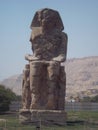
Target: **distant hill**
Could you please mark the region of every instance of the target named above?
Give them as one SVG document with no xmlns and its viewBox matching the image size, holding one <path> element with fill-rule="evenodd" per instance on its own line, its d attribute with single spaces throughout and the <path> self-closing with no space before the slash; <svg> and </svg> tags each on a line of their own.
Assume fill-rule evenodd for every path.
<svg viewBox="0 0 98 130">
<path fill-rule="evenodd" d="M 94 57 L 90 57 L 75 59 L 68 59 L 65 64 L 65 68 L 67 80 L 66 87 L 67 88 L 66 92 L 68 97 L 72 96 L 70 95 L 76 96 L 76 95 L 80 96 L 84 96 L 88 95 L 92 96 L 94 94 L 98 94 L 98 56 Z M 22 85 L 21 87 L 22 83 L 22 74 L 18 75 L 16 75 L 8 78 L 2 81 L 1 84 L 3 84 L 8 87 L 10 87 L 13 91 L 19 95 L 21 95 L 22 92 L 21 91 Z"/>
<path fill-rule="evenodd" d="M 22 93 L 22 74 L 18 75 L 16 75 L 9 77 L 8 78 L 3 80 L 0 84 L 6 85 L 4 86 L 8 88 L 9 88 L 18 95 L 21 95 Z"/>
<path fill-rule="evenodd" d="M 66 65 L 65 63 L 65 68 L 67 75 L 67 96 L 73 95 L 76 96 L 74 95 L 83 96 L 88 96 L 86 95 L 92 96 L 94 94 L 98 94 L 98 56 L 94 57 L 89 57 L 77 59 L 71 59 L 67 60 Z"/>
</svg>

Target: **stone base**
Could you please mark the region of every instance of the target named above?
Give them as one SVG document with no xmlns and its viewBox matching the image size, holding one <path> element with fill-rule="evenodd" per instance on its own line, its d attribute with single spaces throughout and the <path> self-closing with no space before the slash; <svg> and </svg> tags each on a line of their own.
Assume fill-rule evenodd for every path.
<svg viewBox="0 0 98 130">
<path fill-rule="evenodd" d="M 66 124 L 67 116 L 66 112 L 61 110 L 37 110 L 21 109 L 19 113 L 19 117 L 20 123 L 29 125 L 30 124 L 34 125 L 33 124 L 38 126 L 38 125 L 42 124 L 40 125 L 64 125 Z"/>
</svg>

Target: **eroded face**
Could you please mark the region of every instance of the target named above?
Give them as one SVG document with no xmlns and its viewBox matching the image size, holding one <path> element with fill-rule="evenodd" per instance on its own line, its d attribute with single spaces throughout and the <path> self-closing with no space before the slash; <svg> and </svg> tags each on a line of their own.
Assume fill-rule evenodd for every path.
<svg viewBox="0 0 98 130">
<path fill-rule="evenodd" d="M 33 19 L 30 28 L 31 26 L 31 30 L 33 27 L 41 27 L 43 32 L 45 33 L 46 32 L 58 30 L 58 31 L 62 31 L 64 28 L 62 21 L 58 12 L 54 10 L 46 8 L 41 10 L 40 10 L 36 12 Z"/>
<path fill-rule="evenodd" d="M 53 12 L 46 10 L 44 10 L 44 11 L 40 13 L 39 11 L 38 14 L 38 20 L 40 24 L 40 27 L 41 25 L 44 30 L 44 31 L 48 32 L 47 31 L 53 30 L 56 26 L 55 27 L 56 22 L 56 18 Z"/>
</svg>

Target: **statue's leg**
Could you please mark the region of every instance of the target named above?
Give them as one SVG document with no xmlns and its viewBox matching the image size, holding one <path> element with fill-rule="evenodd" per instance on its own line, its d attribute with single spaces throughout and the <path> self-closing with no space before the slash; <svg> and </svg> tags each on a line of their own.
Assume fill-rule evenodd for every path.
<svg viewBox="0 0 98 130">
<path fill-rule="evenodd" d="M 65 97 L 66 83 L 66 74 L 63 66 L 60 66 L 60 70 L 59 79 L 59 87 L 60 85 L 59 90 L 59 94 L 58 107 L 59 110 L 64 110 L 65 108 Z"/>
<path fill-rule="evenodd" d="M 25 89 L 23 85 L 22 90 L 22 108 L 25 109 L 26 109 L 25 96 Z"/>
<path fill-rule="evenodd" d="M 56 105 L 55 94 L 56 87 L 58 83 L 58 79 L 59 73 L 60 64 L 57 62 L 50 62 L 47 68 L 48 75 L 47 78 L 48 92 L 48 101 L 46 105 L 46 109 L 56 109 Z"/>
<path fill-rule="evenodd" d="M 27 90 L 30 90 L 30 81 L 29 77 L 30 71 L 30 67 L 28 63 L 27 65 L 26 63 L 25 68 L 23 72 L 23 77 L 22 90 L 22 99 L 23 109 L 25 109 L 29 108 L 30 105 L 29 105 L 28 106 L 28 101 L 29 103 L 30 104 L 29 99 L 30 100 L 30 96 L 28 99 L 28 96 L 26 95 L 30 95 L 30 92 Z"/>
<path fill-rule="evenodd" d="M 26 105 L 26 109 L 29 109 L 31 104 L 31 95 L 30 88 L 29 85 L 26 89 L 25 99 L 27 99 L 25 101 Z"/>
<path fill-rule="evenodd" d="M 43 66 L 41 62 L 36 61 L 32 61 L 30 64 L 30 83 L 31 97 L 31 104 L 30 108 L 32 109 L 36 109 L 40 108 L 40 86 L 41 80 L 42 66 Z"/>
</svg>

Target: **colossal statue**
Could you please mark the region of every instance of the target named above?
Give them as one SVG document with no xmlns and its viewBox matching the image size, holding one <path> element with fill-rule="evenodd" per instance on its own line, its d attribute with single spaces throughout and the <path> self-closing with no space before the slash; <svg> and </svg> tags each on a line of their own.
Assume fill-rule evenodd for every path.
<svg viewBox="0 0 98 130">
<path fill-rule="evenodd" d="M 64 110 L 65 106 L 65 100 L 66 80 L 66 74 L 64 70 L 64 66 L 62 66 L 62 63 L 66 61 L 67 47 L 67 43 L 68 39 L 67 34 L 63 32 L 64 27 L 60 16 L 58 12 L 54 10 L 46 8 L 36 12 L 32 21 L 31 26 L 30 26 L 32 30 L 30 39 L 33 55 L 29 55 L 29 54 L 25 56 L 25 59 L 29 61 L 29 65 L 27 65 L 27 67 L 24 72 L 23 87 L 23 107 L 24 109 L 37 110 Z"/>
</svg>

